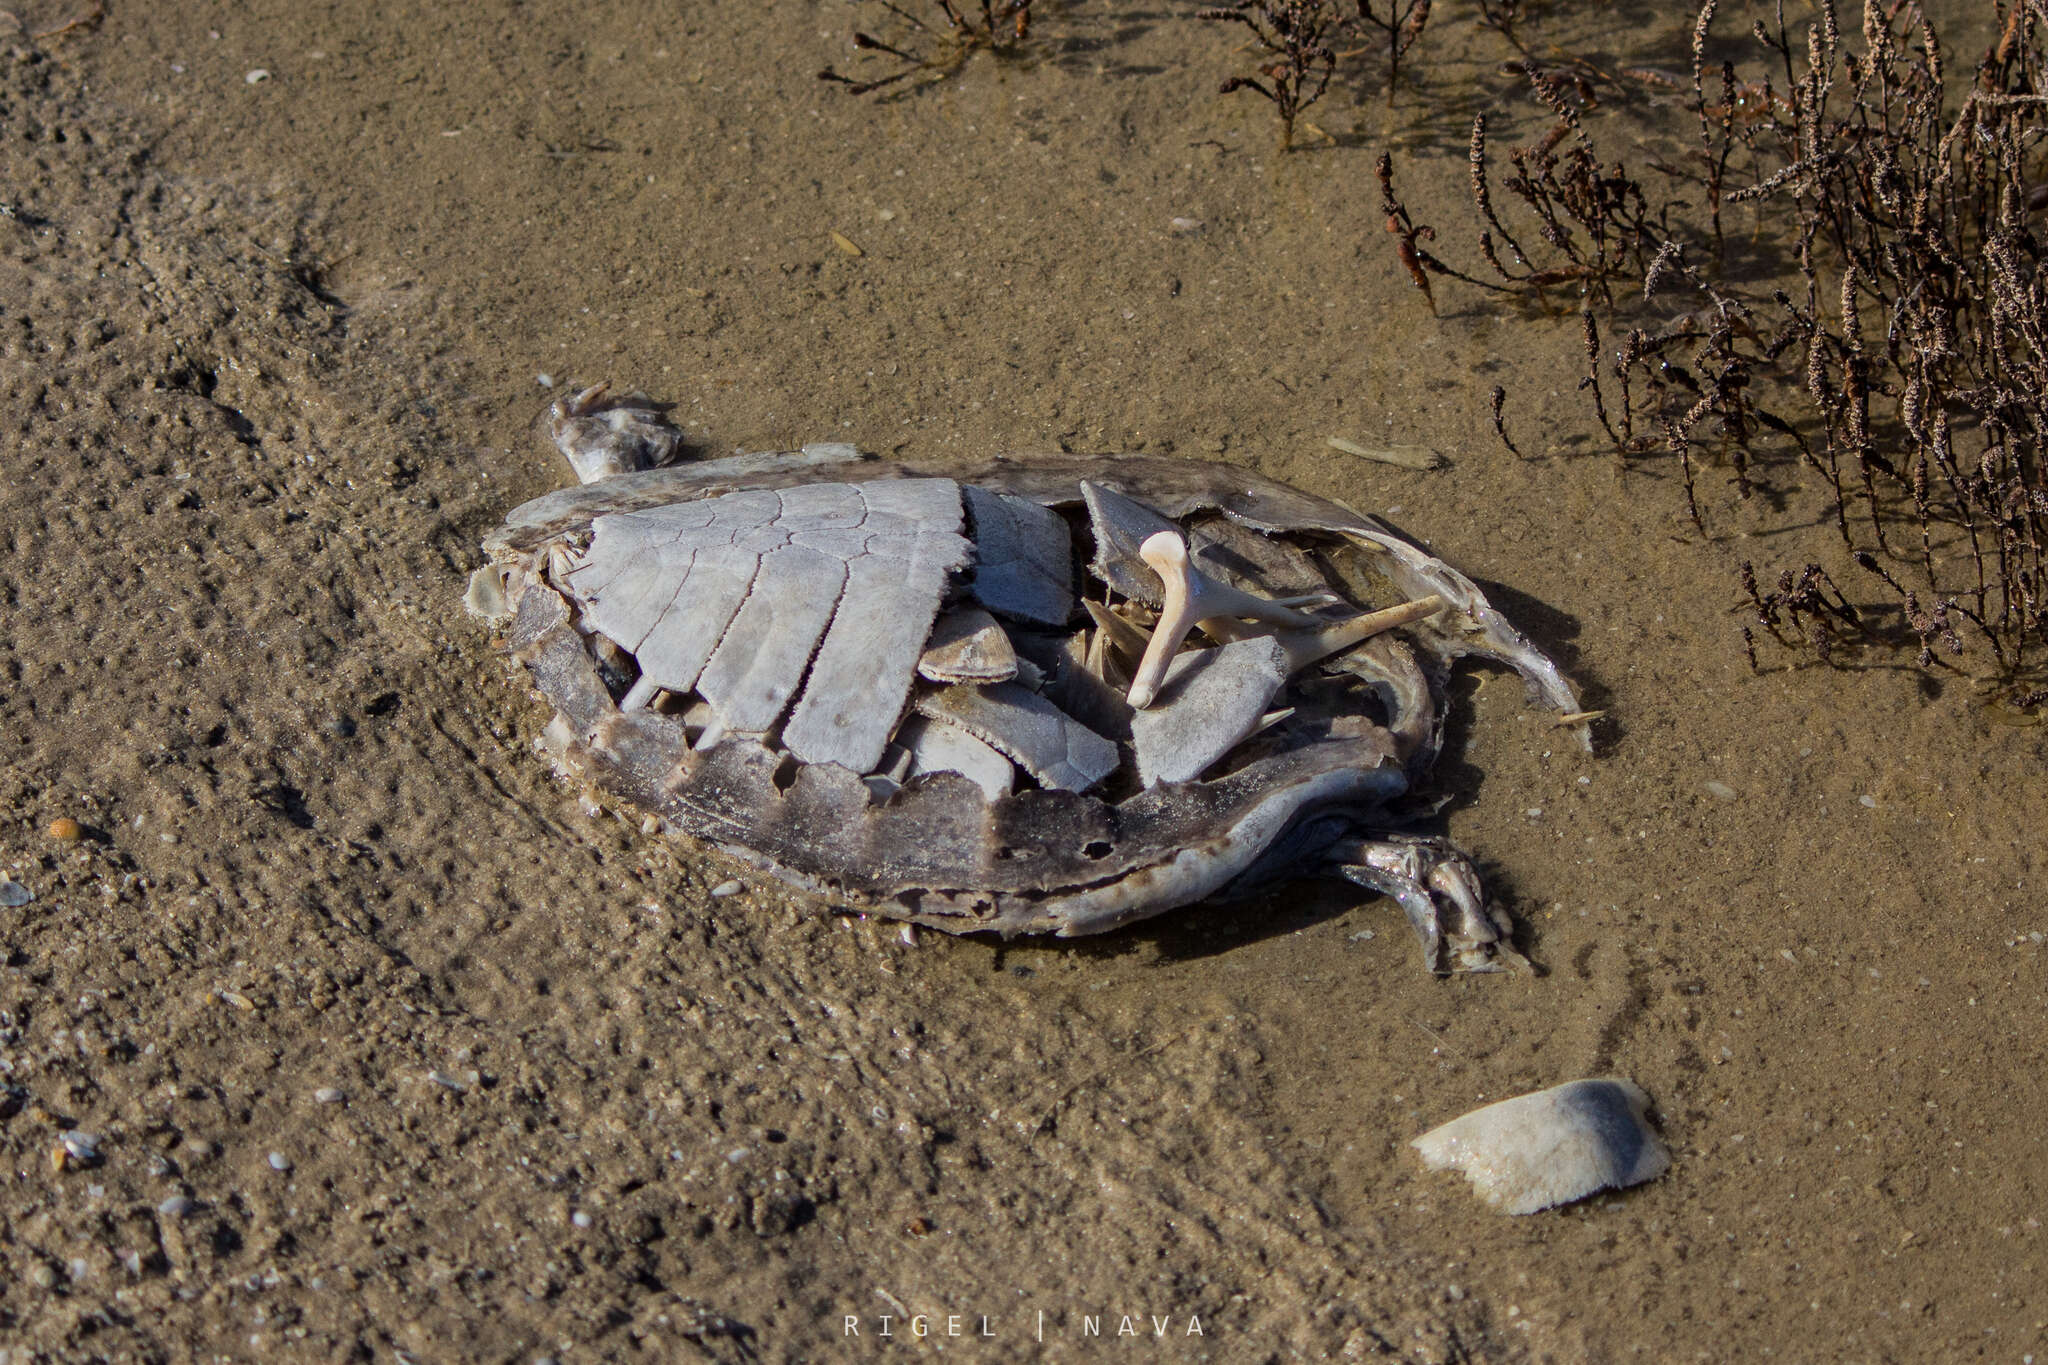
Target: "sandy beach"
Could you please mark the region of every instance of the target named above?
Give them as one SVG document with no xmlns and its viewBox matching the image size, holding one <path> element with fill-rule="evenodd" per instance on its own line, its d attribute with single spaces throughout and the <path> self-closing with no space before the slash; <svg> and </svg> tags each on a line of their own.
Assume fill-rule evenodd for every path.
<svg viewBox="0 0 2048 1365">
<path fill-rule="evenodd" d="M 1340 79 L 1284 154 L 1270 106 L 1216 86 L 1245 65 L 1239 37 L 1178 7 L 1047 0 L 1021 52 L 858 97 L 815 74 L 888 69 L 848 43 L 877 6 L 299 0 L 157 4 L 80 0 L 14 0 L 0 79 L 0 875 L 33 896 L 0 916 L 0 1361 L 848 1361 L 940 1352 L 975 1360 L 2048 1361 L 2043 728 L 1902 652 L 1744 654 L 1738 568 L 1825 563 L 1858 592 L 1817 483 L 1788 458 L 1757 470 L 1757 497 L 1705 466 L 1696 525 L 1670 456 L 1617 457 L 1586 402 L 1579 320 L 1439 278 L 1433 314 L 1395 258 L 1372 165 L 1390 149 L 1406 204 L 1446 258 L 1477 261 L 1465 166 L 1472 114 L 1488 110 L 1499 145 L 1540 136 L 1499 37 L 1443 4 L 1396 89 Z M 585 799 L 534 748 L 549 713 L 460 605 L 481 537 L 513 506 L 570 480 L 535 420 L 563 388 L 603 380 L 666 400 L 702 456 L 836 441 L 927 463 L 995 451 L 1172 453 L 1238 464 L 1375 513 L 1472 576 L 1605 713 L 1589 756 L 1500 669 L 1457 674 L 1436 829 L 1476 855 L 1542 971 L 1438 979 L 1390 902 L 1310 881 L 1082 942 L 960 940 L 848 915 Z M 1504 1218 L 1416 1160 L 1409 1139 L 1487 1101 L 1601 1074 L 1630 1077 L 1653 1097 L 1674 1166 L 1655 1183 L 1529 1217 Z M 1531 13 L 1531 46 L 1683 71 L 1693 13 L 1634 3 Z M 1589 113 L 1592 135 L 1646 157 L 1672 137 L 1651 92 Z M 1401 469 L 1331 445 L 1431 449 L 1440 468 Z M 1768 7 L 1723 6 L 1716 27 L 1738 37 Z"/>
</svg>

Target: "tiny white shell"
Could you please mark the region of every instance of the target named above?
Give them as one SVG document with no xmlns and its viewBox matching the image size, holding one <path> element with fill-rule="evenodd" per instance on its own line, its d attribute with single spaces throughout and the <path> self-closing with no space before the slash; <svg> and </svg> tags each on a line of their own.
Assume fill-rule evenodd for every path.
<svg viewBox="0 0 2048 1365">
<path fill-rule="evenodd" d="M 1484 1201 L 1508 1214 L 1526 1214 L 1579 1199 L 1607 1188 L 1623 1188 L 1654 1179 L 1670 1167 L 1670 1155 L 1645 1117 L 1651 1098 L 1629 1080 L 1609 1078 L 1576 1081 L 1485 1106 L 1432 1130 L 1411 1142 L 1431 1169 L 1462 1171 Z"/>
</svg>

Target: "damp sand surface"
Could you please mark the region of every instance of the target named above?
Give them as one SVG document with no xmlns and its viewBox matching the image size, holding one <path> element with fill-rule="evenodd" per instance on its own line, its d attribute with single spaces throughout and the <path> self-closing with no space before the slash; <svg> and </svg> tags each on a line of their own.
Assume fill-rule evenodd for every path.
<svg viewBox="0 0 2048 1365">
<path fill-rule="evenodd" d="M 1391 145 L 1411 211 L 1474 261 L 1463 157 L 1473 111 L 1524 141 L 1500 42 L 1440 13 L 1390 114 L 1378 91 L 1332 91 L 1292 155 L 1255 96 L 1216 97 L 1237 40 L 1154 7 L 1078 3 L 1045 15 L 1032 51 L 893 98 L 856 99 L 815 79 L 866 13 L 831 5 L 109 3 L 103 23 L 38 40 L 0 36 L 0 614 L 0 872 L 34 896 L 0 912 L 0 1342 L 14 1359 L 860 1359 L 919 1315 L 985 1359 L 1094 1359 L 1119 1346 L 1165 1358 L 2011 1360 L 2044 1350 L 2042 729 L 1999 724 L 1961 675 L 1921 675 L 1893 656 L 1743 659 L 1736 567 L 1839 559 L 1825 509 L 1787 463 L 1748 506 L 1709 468 L 1696 528 L 1670 460 L 1616 461 L 1579 394 L 1579 324 L 1443 281 L 1433 317 L 1392 258 L 1371 161 Z M 927 460 L 997 449 L 1172 452 L 1235 462 L 1377 511 L 1469 573 L 1610 712 L 1588 757 L 1501 673 L 1460 675 L 1440 817 L 1524 922 L 1541 974 L 1434 980 L 1391 905 L 1306 883 L 1085 944 L 962 942 L 847 918 L 581 803 L 533 750 L 546 714 L 457 606 L 483 531 L 566 473 L 533 431 L 544 377 L 647 389 L 709 454 L 832 439 Z M 1485 1101 L 1603 1073 L 1653 1094 L 1675 1164 L 1656 1184 L 1532 1218 L 1504 1219 L 1413 1159 L 1409 1138 Z M 1684 69 L 1690 21 L 1631 5 L 1544 34 L 1607 61 Z M 1648 99 L 1593 115 L 1600 136 L 1657 147 Z M 1433 471 L 1359 460 L 1325 441 L 1438 451 Z M 1487 408 L 1499 383 L 1523 459 L 1501 448 Z M 16 5 L 32 31 L 92 6 Z"/>
</svg>

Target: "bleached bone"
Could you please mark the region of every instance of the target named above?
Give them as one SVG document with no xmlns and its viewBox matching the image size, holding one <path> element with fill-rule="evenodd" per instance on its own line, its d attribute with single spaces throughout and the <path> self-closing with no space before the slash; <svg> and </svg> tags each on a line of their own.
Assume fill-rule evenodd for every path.
<svg viewBox="0 0 2048 1365">
<path fill-rule="evenodd" d="M 1290 675 L 1386 631 L 1424 619 L 1442 610 L 1446 604 L 1442 596 L 1431 594 L 1419 599 L 1336 621 L 1320 622 L 1314 629 L 1295 631 L 1272 631 L 1228 618 L 1211 618 L 1202 623 L 1205 631 L 1226 642 L 1268 636 L 1279 641 L 1287 651 Z"/>
<path fill-rule="evenodd" d="M 1161 579 L 1163 587 L 1160 619 L 1136 671 L 1128 696 L 1133 706 L 1143 709 L 1155 698 L 1170 661 L 1197 623 L 1213 617 L 1250 618 L 1297 630 L 1314 630 L 1322 623 L 1292 607 L 1331 600 L 1328 593 L 1273 600 L 1259 598 L 1219 582 L 1190 564 L 1185 539 L 1178 531 L 1168 530 L 1154 533 L 1140 545 L 1139 555 Z"/>
</svg>

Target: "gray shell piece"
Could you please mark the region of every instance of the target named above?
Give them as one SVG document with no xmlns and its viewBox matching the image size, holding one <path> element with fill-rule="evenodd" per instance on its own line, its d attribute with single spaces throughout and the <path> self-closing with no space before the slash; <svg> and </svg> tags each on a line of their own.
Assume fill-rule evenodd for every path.
<svg viewBox="0 0 2048 1365">
<path fill-rule="evenodd" d="M 1061 516 L 1032 501 L 968 484 L 962 491 L 978 555 L 970 586 L 975 598 L 990 610 L 1015 619 L 1055 627 L 1063 625 L 1074 612 L 1070 532 Z"/>
<path fill-rule="evenodd" d="M 1008 681 L 1019 674 L 1019 659 L 1007 634 L 990 614 L 977 607 L 958 607 L 942 612 L 934 624 L 928 642 L 918 662 L 918 675 L 931 681 L 946 683 L 991 683 Z"/>
<path fill-rule="evenodd" d="M 1145 785 L 1193 781 L 1256 729 L 1289 676 L 1285 649 L 1272 636 L 1235 641 L 1219 648 L 1188 651 L 1173 660 L 1157 703 L 1134 713 L 1131 725 L 1132 742 L 1141 780 Z"/>
<path fill-rule="evenodd" d="M 725 851 L 832 902 L 956 932 L 1089 934 L 1208 898 L 1249 895 L 1280 875 L 1329 872 L 1394 897 L 1415 927 L 1432 970 L 1486 970 L 1517 957 L 1468 860 L 1441 840 L 1394 833 L 1392 804 L 1426 776 L 1437 750 L 1449 662 L 1472 653 L 1516 667 L 1537 699 L 1563 712 L 1579 709 L 1569 684 L 1462 576 L 1370 518 L 1238 468 L 1140 455 L 960 461 L 936 471 L 859 457 L 847 447 L 630 470 L 527 502 L 484 540 L 488 560 L 467 600 L 504 629 L 504 646 L 555 711 L 544 737 L 561 770 L 616 804 Z M 1102 608 L 1102 588 L 1072 572 L 1083 561 L 1132 569 L 1122 610 L 1142 624 L 1162 584 L 1130 551 L 1161 527 L 1184 535 L 1203 571 L 1257 597 L 1332 592 L 1331 619 L 1436 594 L 1442 609 L 1315 664 L 1255 636 L 1222 649 L 1196 639 L 1155 705 L 1134 712 L 1123 693 L 1131 680 L 1075 594 Z M 1014 677 L 982 685 L 947 673 L 1002 671 L 994 629 L 1014 653 Z M 654 420 L 559 424 L 586 442 Z M 582 469 L 630 462 L 607 448 L 567 448 Z M 971 639 L 971 662 L 919 667 Z"/>
<path fill-rule="evenodd" d="M 642 677 L 673 693 L 697 692 L 714 710 L 704 747 L 728 733 L 765 733 L 781 717 L 815 653 L 820 660 L 784 731 L 784 743 L 803 762 L 838 762 L 863 773 L 875 766 L 904 708 L 912 668 L 925 645 L 951 574 L 967 562 L 958 485 L 946 479 L 808 485 L 782 491 L 739 492 L 708 500 L 596 517 L 588 553 L 567 576 L 588 625 L 634 655 Z"/>
<path fill-rule="evenodd" d="M 1153 509 L 1096 480 L 1082 480 L 1079 486 L 1089 513 L 1096 552 L 1089 568 L 1108 586 L 1123 596 L 1157 606 L 1162 598 L 1159 577 L 1138 557 L 1141 544 L 1156 532 L 1180 530 L 1176 524 Z"/>
<path fill-rule="evenodd" d="M 1115 771 L 1120 762 L 1117 745 L 1090 730 L 1043 697 L 1011 682 L 991 685 L 946 687 L 917 701 L 919 713 L 951 723 L 1013 759 L 1047 790 L 1085 792 Z"/>
</svg>

